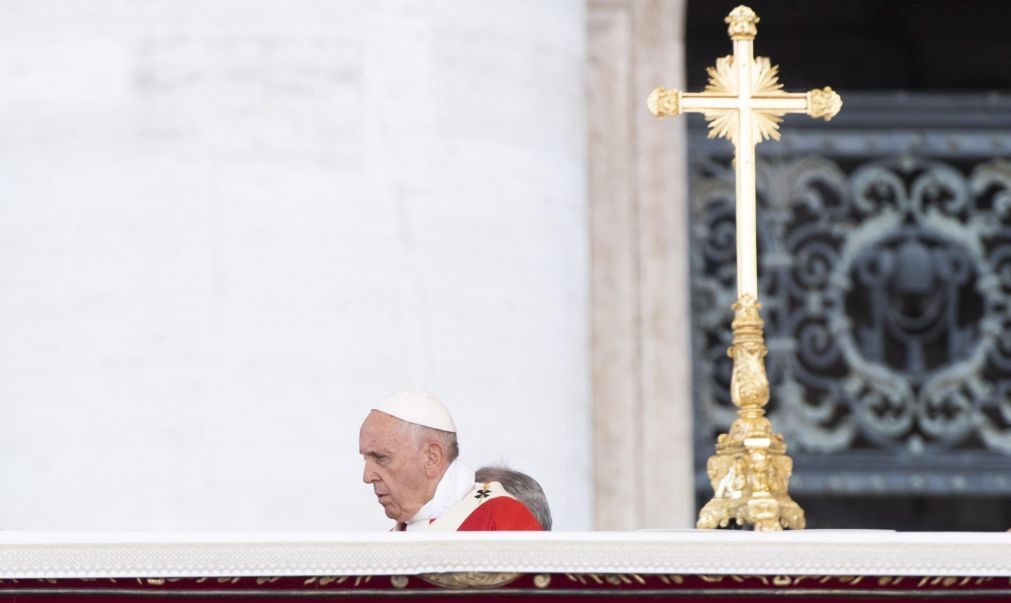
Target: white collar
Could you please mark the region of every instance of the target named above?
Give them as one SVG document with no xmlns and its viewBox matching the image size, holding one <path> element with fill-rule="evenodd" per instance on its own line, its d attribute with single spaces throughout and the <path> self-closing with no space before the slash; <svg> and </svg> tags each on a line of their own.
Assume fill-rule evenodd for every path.
<svg viewBox="0 0 1011 603">
<path fill-rule="evenodd" d="M 474 487 L 475 473 L 472 469 L 457 459 L 451 463 L 440 480 L 433 496 L 407 523 L 405 529 L 410 530 L 413 526 L 426 525 L 433 519 L 437 518 L 465 497 Z"/>
</svg>

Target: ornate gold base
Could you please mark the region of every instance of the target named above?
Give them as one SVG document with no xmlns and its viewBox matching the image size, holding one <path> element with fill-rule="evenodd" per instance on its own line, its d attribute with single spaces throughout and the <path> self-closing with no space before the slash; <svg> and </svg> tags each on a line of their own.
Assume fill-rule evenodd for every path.
<svg viewBox="0 0 1011 603">
<path fill-rule="evenodd" d="M 773 439 L 757 438 L 748 442 L 752 446 L 738 447 L 734 450 L 723 450 L 717 445 L 718 453 L 708 459 L 707 469 L 715 494 L 699 513 L 697 528 L 727 527 L 732 520 L 740 526 L 752 525 L 756 531 L 774 531 L 784 529 L 803 529 L 806 524 L 803 510 L 787 493 L 787 483 L 792 471 L 792 461 L 785 453 L 781 434 L 773 434 Z M 755 490 L 756 482 L 767 482 L 767 489 Z M 729 436 L 724 434 L 720 436 L 721 442 Z"/>
<path fill-rule="evenodd" d="M 785 454 L 786 448 L 782 435 L 773 433 L 771 423 L 763 414 L 769 398 L 769 387 L 764 366 L 764 358 L 767 352 L 762 333 L 764 325 L 759 313 L 761 306 L 753 296 L 744 295 L 734 304 L 735 316 L 732 325 L 734 337 L 728 353 L 734 362 L 731 384 L 731 398 L 739 409 L 738 417 L 731 426 L 729 433 L 719 435 L 716 447 L 716 454 L 708 459 L 707 472 L 714 490 L 714 496 L 700 511 L 697 528 L 727 527 L 732 519 L 741 527 L 752 525 L 757 531 L 771 531 L 785 529 L 803 529 L 806 524 L 803 510 L 788 496 L 788 482 L 792 472 L 792 460 Z"/>
</svg>

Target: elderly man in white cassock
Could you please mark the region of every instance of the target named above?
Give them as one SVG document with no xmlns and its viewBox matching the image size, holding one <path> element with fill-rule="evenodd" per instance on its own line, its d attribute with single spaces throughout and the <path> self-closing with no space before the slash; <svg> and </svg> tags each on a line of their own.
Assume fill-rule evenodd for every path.
<svg viewBox="0 0 1011 603">
<path fill-rule="evenodd" d="M 431 393 L 419 391 L 405 391 L 392 396 L 371 410 L 360 429 L 360 451 L 364 459 L 363 482 L 371 485 L 387 516 L 396 521 L 395 530 L 421 531 L 543 530 L 528 508 L 505 491 L 498 482 L 475 483 L 475 472 L 460 461 L 455 424 L 446 407 Z"/>
</svg>

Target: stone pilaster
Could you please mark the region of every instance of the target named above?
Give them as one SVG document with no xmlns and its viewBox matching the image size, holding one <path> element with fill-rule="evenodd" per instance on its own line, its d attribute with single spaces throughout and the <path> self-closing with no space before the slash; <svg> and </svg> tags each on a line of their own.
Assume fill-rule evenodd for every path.
<svg viewBox="0 0 1011 603">
<path fill-rule="evenodd" d="M 658 122 L 646 109 L 646 97 L 661 81 L 682 86 L 684 79 L 683 25 L 685 4 L 683 0 L 588 0 L 588 149 L 591 245 L 591 313 L 595 475 L 595 528 L 602 529 L 688 527 L 694 524 L 691 435 L 691 363 L 689 315 L 688 225 L 684 122 Z"/>
</svg>

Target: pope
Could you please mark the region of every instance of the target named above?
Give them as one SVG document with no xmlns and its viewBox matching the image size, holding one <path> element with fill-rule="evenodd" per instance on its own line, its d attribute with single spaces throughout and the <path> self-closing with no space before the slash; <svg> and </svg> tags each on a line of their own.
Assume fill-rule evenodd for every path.
<svg viewBox="0 0 1011 603">
<path fill-rule="evenodd" d="M 395 530 L 422 531 L 543 530 L 527 507 L 511 495 L 497 482 L 475 483 L 475 472 L 460 461 L 455 423 L 444 404 L 430 393 L 422 391 L 404 391 L 390 397 L 371 410 L 360 428 L 360 451 L 364 460 L 363 482 L 371 485 L 387 517 L 396 521 Z"/>
</svg>

